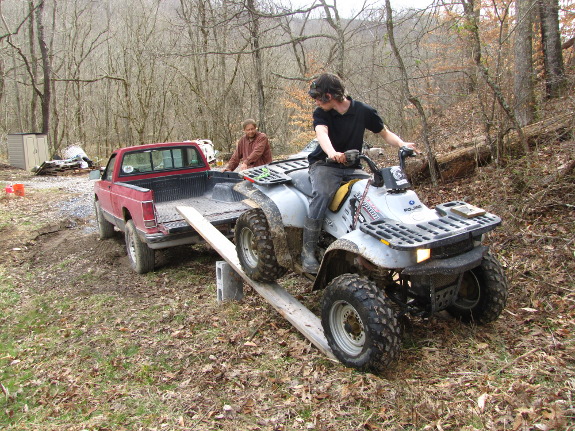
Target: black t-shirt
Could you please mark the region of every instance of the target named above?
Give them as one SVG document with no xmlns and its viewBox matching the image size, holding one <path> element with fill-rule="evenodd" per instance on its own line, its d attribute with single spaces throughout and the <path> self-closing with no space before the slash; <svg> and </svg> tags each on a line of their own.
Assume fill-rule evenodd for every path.
<svg viewBox="0 0 575 431">
<path fill-rule="evenodd" d="M 352 102 L 347 112 L 342 115 L 338 113 L 335 109 L 325 111 L 319 107 L 314 110 L 313 115 L 313 127 L 320 125 L 324 125 L 328 127 L 328 135 L 335 150 L 339 152 L 344 152 L 351 149 L 356 149 L 361 151 L 364 137 L 365 130 L 369 130 L 374 133 L 378 133 L 382 131 L 384 127 L 384 122 L 375 109 L 364 103 L 347 98 Z M 327 156 L 319 144 L 316 149 L 309 154 L 308 159 L 310 165 L 320 160 L 324 160 Z"/>
</svg>

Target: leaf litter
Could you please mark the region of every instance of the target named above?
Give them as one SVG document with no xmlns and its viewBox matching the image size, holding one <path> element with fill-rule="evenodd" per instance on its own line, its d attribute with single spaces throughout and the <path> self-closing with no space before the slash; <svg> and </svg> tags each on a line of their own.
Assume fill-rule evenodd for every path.
<svg viewBox="0 0 575 431">
<path fill-rule="evenodd" d="M 93 231 L 93 216 L 68 218 L 53 210 L 55 200 L 70 200 L 70 191 L 29 187 L 21 200 L 0 200 L 1 259 L 0 376 L 2 404 L 0 424 L 9 430 L 240 430 L 483 430 L 575 430 L 574 324 L 575 320 L 575 178 L 572 171 L 563 176 L 548 174 L 575 157 L 575 142 L 563 142 L 561 153 L 551 145 L 537 147 L 531 161 L 519 158 L 501 167 L 484 166 L 475 176 L 434 187 L 418 184 L 417 193 L 430 205 L 461 198 L 501 216 L 504 224 L 488 237 L 491 248 L 504 264 L 511 285 L 507 309 L 495 323 L 482 327 L 466 326 L 442 314 L 429 319 L 412 318 L 405 329 L 402 353 L 396 364 L 381 375 L 355 372 L 327 359 L 248 286 L 242 302 L 216 303 L 215 263 L 220 257 L 205 245 L 161 251 L 156 272 L 142 276 L 129 271 L 121 234 L 101 242 Z M 288 273 L 281 282 L 316 314 L 322 292 L 310 292 L 310 282 Z M 1 180 L 16 175 L 3 165 Z"/>
</svg>

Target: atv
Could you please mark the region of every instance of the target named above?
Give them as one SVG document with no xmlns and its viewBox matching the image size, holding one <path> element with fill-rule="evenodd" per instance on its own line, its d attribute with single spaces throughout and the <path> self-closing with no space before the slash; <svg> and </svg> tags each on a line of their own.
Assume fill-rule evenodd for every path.
<svg viewBox="0 0 575 431">
<path fill-rule="evenodd" d="M 498 318 L 505 306 L 508 294 L 507 280 L 501 264 L 482 243 L 483 235 L 501 224 L 500 217 L 462 201 L 453 201 L 441 204 L 432 209 L 424 205 L 413 190 L 405 173 L 405 159 L 415 154 L 412 149 L 403 146 L 399 151 L 399 165 L 380 169 L 369 157 L 354 150 L 345 153 L 348 165 L 353 165 L 358 159 L 366 163 L 371 173 L 341 185 L 326 213 L 318 246 L 320 266 L 317 275 L 305 274 L 301 266 L 302 234 L 312 192 L 307 159 L 294 159 L 279 161 L 244 171 L 244 181 L 234 187 L 247 198 L 252 208 L 238 218 L 235 229 L 235 243 L 242 269 L 253 280 L 273 283 L 290 269 L 313 280 L 313 290 L 325 289 L 321 303 L 321 321 L 327 341 L 334 354 L 344 365 L 362 370 L 382 371 L 397 359 L 401 343 L 399 320 L 407 314 L 426 317 L 443 310 L 465 322 L 483 325 Z"/>
</svg>

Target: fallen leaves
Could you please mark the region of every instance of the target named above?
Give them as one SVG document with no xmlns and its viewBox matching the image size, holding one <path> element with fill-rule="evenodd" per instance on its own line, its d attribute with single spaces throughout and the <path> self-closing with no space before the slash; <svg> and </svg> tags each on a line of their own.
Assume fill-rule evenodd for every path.
<svg viewBox="0 0 575 431">
<path fill-rule="evenodd" d="M 486 402 L 488 398 L 489 395 L 486 393 L 484 393 L 478 397 L 477 402 L 478 407 L 480 412 L 483 413 L 485 408 Z"/>
<path fill-rule="evenodd" d="M 6 415 L 27 425 L 33 416 L 48 429 L 160 429 L 293 430 L 316 429 L 324 431 L 425 429 L 474 431 L 480 429 L 565 430 L 574 416 L 575 371 L 573 367 L 575 315 L 575 265 L 573 258 L 574 216 L 528 193 L 539 193 L 535 172 L 523 196 L 510 193 L 505 171 L 484 168 L 476 178 L 423 191 L 439 202 L 466 197 L 469 201 L 502 216 L 505 223 L 486 239 L 505 264 L 511 285 L 508 307 L 499 320 L 487 326 L 467 326 L 451 320 L 447 315 L 437 319 L 412 319 L 405 329 L 404 348 L 397 365 L 379 376 L 356 372 L 328 360 L 258 296 L 251 292 L 240 302 L 217 306 L 214 274 L 217 255 L 205 247 L 185 247 L 158 253 L 162 264 L 157 272 L 141 276 L 127 271 L 122 237 L 103 242 L 77 228 L 42 236 L 42 241 L 26 243 L 1 236 L 3 247 L 1 277 L 15 287 L 3 287 L 3 295 L 16 297 L 0 314 L 5 344 L 12 350 L 0 352 L 0 391 Z M 322 292 L 309 292 L 309 282 L 289 273 L 289 290 L 311 309 L 318 310 Z M 550 183 L 546 196 L 552 201 L 558 200 L 556 185 Z M 574 187 L 566 183 L 561 189 L 567 198 Z M 530 202 L 538 202 L 535 213 L 526 210 Z M 137 418 L 133 411 L 145 411 Z"/>
</svg>

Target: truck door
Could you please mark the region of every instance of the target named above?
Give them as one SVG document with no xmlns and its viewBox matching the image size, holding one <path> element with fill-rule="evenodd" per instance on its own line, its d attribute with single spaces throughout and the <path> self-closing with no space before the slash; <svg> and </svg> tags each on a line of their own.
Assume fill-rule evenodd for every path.
<svg viewBox="0 0 575 431">
<path fill-rule="evenodd" d="M 116 154 L 113 154 L 108 162 L 107 166 L 103 173 L 102 177 L 98 186 L 99 189 L 97 194 L 101 206 L 105 213 L 109 216 L 114 216 L 112 204 L 112 200 L 111 196 L 112 190 L 111 191 L 113 182 L 112 182 L 115 163 L 116 161 Z"/>
</svg>

